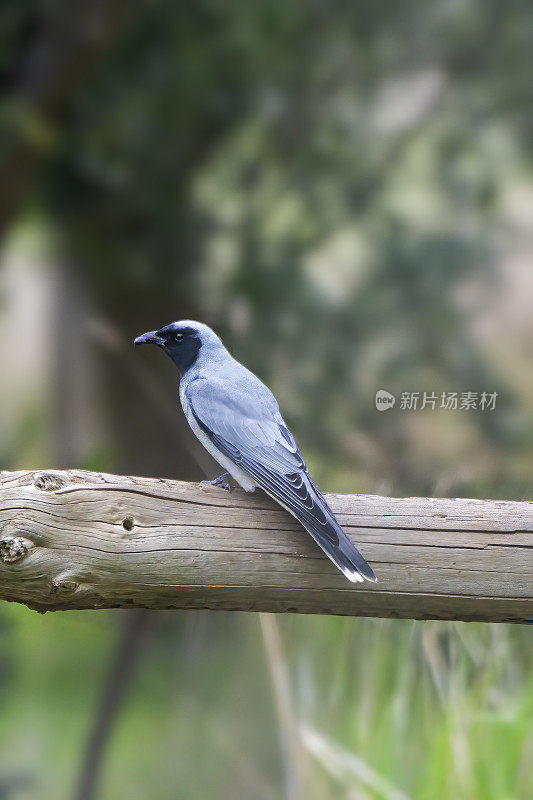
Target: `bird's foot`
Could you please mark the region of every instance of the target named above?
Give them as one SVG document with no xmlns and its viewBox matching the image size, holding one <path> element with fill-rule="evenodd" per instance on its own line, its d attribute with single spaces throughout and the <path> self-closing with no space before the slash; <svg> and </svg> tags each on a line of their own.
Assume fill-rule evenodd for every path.
<svg viewBox="0 0 533 800">
<path fill-rule="evenodd" d="M 225 479 L 229 477 L 229 472 L 226 472 L 214 479 L 210 480 L 204 480 L 200 482 L 204 485 L 209 485 L 216 486 L 231 492 L 231 487 L 230 483 Z"/>
</svg>

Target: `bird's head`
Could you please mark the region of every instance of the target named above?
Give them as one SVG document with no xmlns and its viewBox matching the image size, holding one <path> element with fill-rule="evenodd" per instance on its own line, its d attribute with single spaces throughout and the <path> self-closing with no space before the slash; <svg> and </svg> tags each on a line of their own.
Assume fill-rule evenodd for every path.
<svg viewBox="0 0 533 800">
<path fill-rule="evenodd" d="M 161 348 L 174 362 L 182 374 L 188 370 L 196 361 L 203 348 L 215 345 L 223 346 L 218 336 L 205 324 L 190 320 L 184 320 L 171 323 L 157 330 L 147 332 L 134 340 L 134 345 L 147 344 L 154 344 Z"/>
</svg>

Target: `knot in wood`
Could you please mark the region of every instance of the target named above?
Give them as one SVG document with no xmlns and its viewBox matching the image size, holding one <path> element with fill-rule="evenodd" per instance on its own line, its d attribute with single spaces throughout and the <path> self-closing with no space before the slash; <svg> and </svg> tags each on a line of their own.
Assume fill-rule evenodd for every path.
<svg viewBox="0 0 533 800">
<path fill-rule="evenodd" d="M 75 580 L 68 579 L 64 578 L 58 578 L 52 582 L 51 591 L 52 594 L 63 593 L 74 593 L 78 589 L 79 585 Z"/>
<path fill-rule="evenodd" d="M 4 536 L 0 541 L 0 560 L 5 563 L 14 563 L 25 557 L 29 549 L 29 543 L 21 537 L 11 536 Z"/>
<path fill-rule="evenodd" d="M 55 491 L 59 489 L 64 485 L 64 481 L 62 477 L 53 473 L 41 473 L 35 477 L 34 484 L 35 488 L 42 491 Z"/>
</svg>

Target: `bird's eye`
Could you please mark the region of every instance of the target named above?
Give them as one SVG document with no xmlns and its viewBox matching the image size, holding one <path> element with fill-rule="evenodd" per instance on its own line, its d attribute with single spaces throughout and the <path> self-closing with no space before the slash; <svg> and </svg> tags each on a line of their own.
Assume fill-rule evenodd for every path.
<svg viewBox="0 0 533 800">
<path fill-rule="evenodd" d="M 177 342 L 181 342 L 184 338 L 184 334 L 180 332 L 178 332 L 174 334 L 174 340 Z"/>
</svg>

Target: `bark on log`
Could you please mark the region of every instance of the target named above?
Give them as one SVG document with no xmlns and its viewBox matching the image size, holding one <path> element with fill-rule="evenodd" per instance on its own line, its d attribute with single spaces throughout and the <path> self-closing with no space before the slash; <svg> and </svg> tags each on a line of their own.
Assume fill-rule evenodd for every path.
<svg viewBox="0 0 533 800">
<path fill-rule="evenodd" d="M 533 502 L 424 498 L 392 498 L 362 495 L 328 495 L 329 500 L 342 525 L 375 570 L 379 583 L 350 585 L 292 517 L 259 491 L 253 494 L 175 481 L 56 470 L 43 472 L 0 473 L 0 599 L 19 602 L 39 611 L 120 607 L 167 608 L 197 608 L 360 615 L 365 616 L 533 622 Z"/>
</svg>

